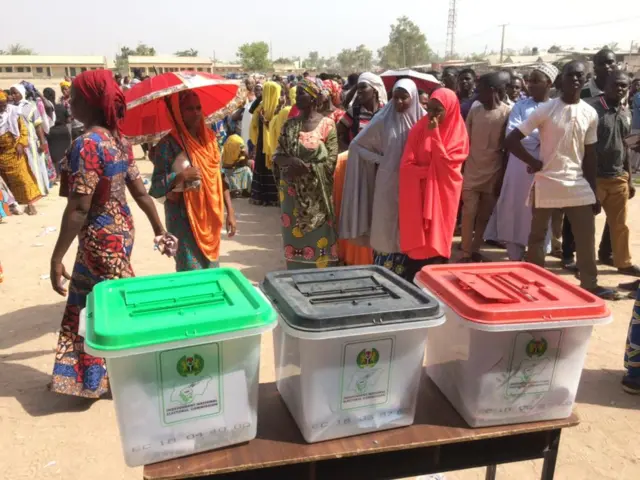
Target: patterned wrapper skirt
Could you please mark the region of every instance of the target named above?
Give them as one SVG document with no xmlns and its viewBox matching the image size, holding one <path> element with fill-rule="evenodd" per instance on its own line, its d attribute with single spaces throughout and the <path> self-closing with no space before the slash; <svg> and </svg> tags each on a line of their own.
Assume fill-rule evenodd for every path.
<svg viewBox="0 0 640 480">
<path fill-rule="evenodd" d="M 279 182 L 279 198 L 281 205 L 281 219 L 284 254 L 288 270 L 301 269 L 322 268 L 337 266 L 339 262 L 338 253 L 337 233 L 332 222 L 328 221 L 311 232 L 303 233 L 296 223 L 298 213 L 295 202 L 295 191 L 284 179 Z"/>
</svg>

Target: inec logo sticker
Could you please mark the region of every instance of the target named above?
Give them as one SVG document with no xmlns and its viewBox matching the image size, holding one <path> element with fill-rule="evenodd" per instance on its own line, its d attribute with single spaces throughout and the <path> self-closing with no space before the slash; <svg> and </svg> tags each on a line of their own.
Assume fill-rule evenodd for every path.
<svg viewBox="0 0 640 480">
<path fill-rule="evenodd" d="M 363 349 L 357 356 L 356 361 L 358 368 L 372 368 L 377 364 L 380 359 L 380 355 L 377 349 L 373 348 L 369 349 Z"/>
<path fill-rule="evenodd" d="M 192 375 L 197 376 L 203 371 L 204 367 L 204 360 L 199 354 L 195 354 L 191 356 L 183 356 L 178 360 L 177 365 L 177 371 L 180 376 L 185 377 Z"/>
<path fill-rule="evenodd" d="M 539 340 L 532 340 L 527 344 L 526 348 L 526 352 L 529 357 L 533 358 L 534 356 L 539 357 L 543 356 L 546 352 L 548 348 L 548 344 L 546 339 L 542 338 Z"/>
</svg>

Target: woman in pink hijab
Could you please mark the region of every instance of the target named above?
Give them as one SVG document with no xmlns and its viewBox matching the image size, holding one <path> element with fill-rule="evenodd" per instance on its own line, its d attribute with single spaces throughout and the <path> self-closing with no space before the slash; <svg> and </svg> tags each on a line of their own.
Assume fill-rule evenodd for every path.
<svg viewBox="0 0 640 480">
<path fill-rule="evenodd" d="M 444 263 L 451 257 L 451 248 L 463 178 L 461 168 L 469 153 L 469 139 L 456 94 L 449 89 L 440 88 L 432 94 L 427 107 L 427 114 L 411 129 L 400 167 L 400 215 L 400 242 L 401 250 L 416 262 L 416 273 L 425 264 Z"/>
</svg>

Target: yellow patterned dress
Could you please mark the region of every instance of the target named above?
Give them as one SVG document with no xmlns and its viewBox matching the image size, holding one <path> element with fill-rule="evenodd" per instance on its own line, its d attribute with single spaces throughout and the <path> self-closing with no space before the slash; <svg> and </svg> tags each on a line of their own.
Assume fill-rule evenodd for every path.
<svg viewBox="0 0 640 480">
<path fill-rule="evenodd" d="M 28 147 L 28 129 L 21 117 L 18 120 L 20 136 L 16 139 L 10 131 L 0 135 L 0 173 L 8 185 L 17 202 L 21 204 L 30 204 L 42 196 L 35 179 L 29 167 L 26 155 L 19 157 L 16 148 L 18 144 L 22 145 L 26 150 Z"/>
</svg>

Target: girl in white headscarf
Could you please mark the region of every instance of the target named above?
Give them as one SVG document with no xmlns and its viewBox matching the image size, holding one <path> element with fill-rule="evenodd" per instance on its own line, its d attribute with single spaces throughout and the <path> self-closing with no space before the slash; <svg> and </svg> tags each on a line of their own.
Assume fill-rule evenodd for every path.
<svg viewBox="0 0 640 480">
<path fill-rule="evenodd" d="M 29 145 L 26 150 L 30 168 L 37 182 L 39 188 L 42 195 L 48 195 L 50 186 L 46 158 L 46 141 L 42 127 L 43 121 L 39 113 L 36 105 L 26 99 L 26 88 L 19 83 L 12 86 L 10 90 L 14 103 L 18 108 L 21 117 L 27 126 L 28 131 Z"/>
<path fill-rule="evenodd" d="M 344 116 L 342 118 L 337 126 L 341 152 L 349 148 L 348 146 L 358 133 L 364 129 L 378 111 L 384 107 L 388 100 L 386 91 L 381 77 L 369 72 L 360 75 L 357 86 L 357 92 Z"/>
<path fill-rule="evenodd" d="M 350 239 L 362 245 L 370 245 L 375 251 L 375 263 L 390 267 L 389 260 L 391 256 L 403 257 L 400 251 L 398 220 L 399 188 L 398 176 L 400 163 L 410 130 L 426 113 L 420 105 L 418 90 L 414 82 L 409 79 L 401 79 L 394 86 L 392 99 L 354 139 L 350 147 L 339 225 L 340 238 Z M 404 273 L 403 261 L 392 262 L 400 276 Z"/>
</svg>

